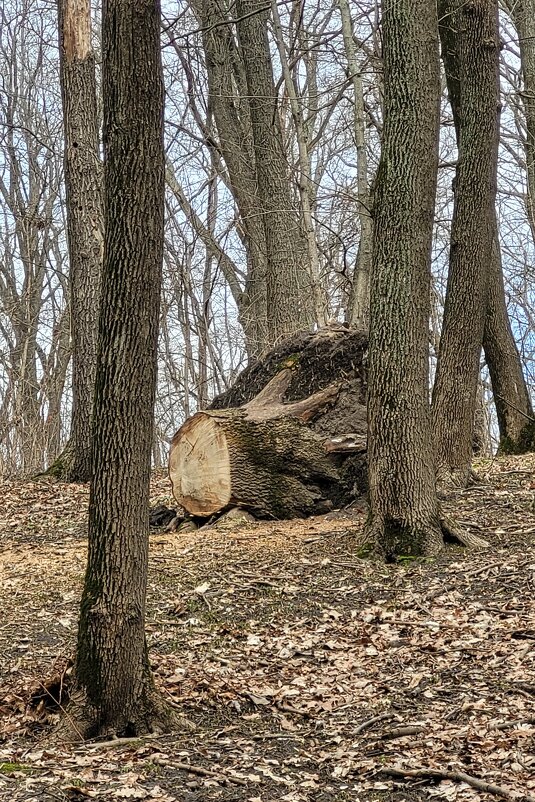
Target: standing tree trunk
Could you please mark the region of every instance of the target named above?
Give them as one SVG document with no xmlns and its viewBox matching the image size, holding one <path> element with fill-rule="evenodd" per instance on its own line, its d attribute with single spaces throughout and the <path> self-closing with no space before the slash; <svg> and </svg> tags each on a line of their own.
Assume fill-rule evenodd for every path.
<svg viewBox="0 0 535 802">
<path fill-rule="evenodd" d="M 494 230 L 492 224 L 495 205 L 499 114 L 498 29 L 498 0 L 439 0 L 440 33 L 449 94 L 458 110 L 457 120 L 458 160 L 455 182 L 454 206 L 451 230 L 450 261 L 443 324 L 433 396 L 433 410 L 438 478 L 441 482 L 465 485 L 469 479 L 472 454 L 472 439 L 485 316 L 489 270 Z"/>
<path fill-rule="evenodd" d="M 163 85 L 160 52 L 160 3 L 153 0 L 106 0 L 103 9 L 103 49 L 105 240 L 93 432 L 93 473 L 89 510 L 89 555 L 81 606 L 75 676 L 84 697 L 82 729 L 85 735 L 135 735 L 169 723 L 169 714 L 156 694 L 150 672 L 144 631 L 148 552 L 148 521 L 150 465 L 156 380 L 157 345 L 164 223 Z"/>
<path fill-rule="evenodd" d="M 338 0 L 342 24 L 342 30 L 347 63 L 353 87 L 354 101 L 353 122 L 357 162 L 357 193 L 360 236 L 352 287 L 348 307 L 348 321 L 356 328 L 367 330 L 369 323 L 369 312 L 370 278 L 372 255 L 373 225 L 371 215 L 371 204 L 368 183 L 368 166 L 365 135 L 365 113 L 363 87 L 361 73 L 358 65 L 349 0 Z"/>
<path fill-rule="evenodd" d="M 269 9 L 261 0 L 237 0 L 238 35 L 246 77 L 254 144 L 259 208 L 256 212 L 263 216 L 267 258 L 266 287 L 269 337 L 272 343 L 312 323 L 314 319 L 314 290 L 307 264 L 307 250 L 300 215 L 292 196 L 288 163 L 284 148 L 267 33 Z"/>
<path fill-rule="evenodd" d="M 491 209 L 491 253 L 488 264 L 486 311 L 483 336 L 483 346 L 492 384 L 500 434 L 500 449 L 507 451 L 524 451 L 530 449 L 532 438 L 532 407 L 517 346 L 512 332 L 507 310 L 495 207 L 492 200 Z M 441 29 L 444 43 L 443 58 L 448 81 L 449 98 L 456 130 L 458 147 L 463 124 L 461 112 L 461 90 L 458 73 L 456 44 L 446 26 Z"/>
<path fill-rule="evenodd" d="M 255 157 L 249 102 L 243 68 L 228 16 L 221 4 L 215 0 L 194 0 L 193 5 L 201 26 L 207 73 L 210 105 L 212 109 L 219 137 L 219 146 L 227 169 L 234 198 L 239 211 L 243 230 L 242 238 L 247 252 L 247 274 L 240 313 L 243 324 L 248 354 L 253 358 L 269 348 L 270 338 L 268 333 L 266 287 L 267 260 L 264 221 L 258 209 L 258 196 Z"/>
<path fill-rule="evenodd" d="M 306 132 L 302 105 L 298 96 L 296 84 L 292 75 L 286 51 L 281 20 L 279 14 L 276 0 L 272 0 L 271 5 L 275 38 L 280 60 L 285 89 L 287 94 L 294 124 L 298 151 L 298 161 L 299 165 L 298 178 L 301 207 L 307 249 L 308 261 L 314 299 L 315 320 L 320 326 L 327 323 L 327 299 L 321 281 L 319 254 L 313 215 L 315 196 L 315 190 L 312 179 L 312 168 Z"/>
<path fill-rule="evenodd" d="M 526 158 L 527 192 L 527 205 L 528 221 L 531 228 L 532 236 L 535 244 L 535 0 L 506 0 L 506 6 L 517 30 L 523 79 L 523 91 L 519 93 L 523 103 L 526 125 L 525 154 Z"/>
<path fill-rule="evenodd" d="M 96 94 L 95 60 L 91 42 L 91 0 L 58 0 L 60 69 L 65 141 L 64 155 L 71 296 L 71 325 L 73 370 L 72 387 L 73 395 L 71 433 L 69 445 L 52 470 L 68 481 L 88 481 L 91 477 L 91 422 L 96 365 L 98 313 L 103 240 L 103 230 L 98 120 Z"/>
<path fill-rule="evenodd" d="M 532 404 L 523 371 L 521 359 L 511 327 L 506 304 L 500 248 L 495 213 L 493 223 L 494 230 L 492 254 L 489 264 L 489 279 L 483 345 L 486 360 L 490 375 L 499 428 L 500 438 L 499 450 L 503 453 L 522 453 L 533 450 L 535 430 Z"/>
<path fill-rule="evenodd" d="M 370 508 L 368 532 L 388 561 L 403 555 L 426 555 L 438 553 L 443 545 L 436 492 L 429 397 L 429 371 L 430 261 L 438 161 L 439 106 L 440 86 L 437 14 L 434 5 L 426 0 L 386 0 L 383 4 L 384 100 L 384 125 L 381 157 L 375 191 L 373 257 L 371 296 L 368 409 L 368 444 Z"/>
</svg>

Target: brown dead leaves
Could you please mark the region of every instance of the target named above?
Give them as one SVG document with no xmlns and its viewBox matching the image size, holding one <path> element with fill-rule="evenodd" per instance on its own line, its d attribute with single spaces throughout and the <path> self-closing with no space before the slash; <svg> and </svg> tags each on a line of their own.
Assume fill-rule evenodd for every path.
<svg viewBox="0 0 535 802">
<path fill-rule="evenodd" d="M 194 733 L 73 747 L 47 746 L 47 723 L 59 713 L 27 703 L 32 693 L 53 674 L 57 656 L 72 654 L 85 557 L 84 528 L 88 489 L 82 486 L 4 483 L 0 489 L 5 500 L 0 520 L 2 623 L 0 629 L 2 664 L 0 768 L 0 799 L 123 799 L 268 802 L 338 802 L 348 799 L 370 802 L 397 790 L 397 799 L 483 800 L 498 795 L 485 786 L 475 787 L 465 777 L 501 788 L 503 798 L 520 799 L 535 795 L 535 548 L 535 517 L 531 514 L 533 457 L 484 464 L 479 471 L 491 483 L 451 497 L 448 512 L 493 544 L 491 550 L 475 555 L 453 548 L 437 561 L 387 567 L 358 558 L 358 539 L 364 513 L 189 533 L 152 535 L 147 630 L 154 671 L 162 692 L 198 725 Z M 154 480 L 153 503 L 170 503 L 170 490 L 161 475 Z"/>
</svg>

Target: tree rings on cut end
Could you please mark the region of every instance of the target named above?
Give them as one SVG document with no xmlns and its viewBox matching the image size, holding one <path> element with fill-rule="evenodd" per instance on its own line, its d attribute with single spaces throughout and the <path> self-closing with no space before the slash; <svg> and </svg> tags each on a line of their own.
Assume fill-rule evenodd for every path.
<svg viewBox="0 0 535 802">
<path fill-rule="evenodd" d="M 174 436 L 170 456 L 169 473 L 173 488 L 173 496 L 180 501 L 190 514 L 207 517 L 226 507 L 231 499 L 231 472 L 229 452 L 226 435 L 222 427 L 210 416 L 200 412 L 186 421 Z"/>
</svg>

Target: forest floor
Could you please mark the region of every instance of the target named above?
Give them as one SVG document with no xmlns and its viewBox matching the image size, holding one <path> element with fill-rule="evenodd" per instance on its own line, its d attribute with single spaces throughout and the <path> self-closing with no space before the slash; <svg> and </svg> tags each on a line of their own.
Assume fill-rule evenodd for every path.
<svg viewBox="0 0 535 802">
<path fill-rule="evenodd" d="M 180 707 L 196 726 L 195 731 L 106 743 L 66 745 L 53 738 L 53 726 L 60 714 L 44 706 L 50 678 L 62 671 L 73 651 L 86 552 L 85 527 L 88 487 L 44 482 L 0 482 L 0 800 L 33 802 L 131 799 L 158 802 L 307 802 L 535 799 L 535 516 L 529 510 L 535 490 L 535 456 L 498 459 L 476 465 L 482 483 L 445 501 L 446 512 L 468 529 L 490 541 L 490 549 L 475 553 L 450 546 L 439 559 L 386 566 L 364 558 L 360 545 L 365 508 L 307 520 L 216 527 L 183 534 L 152 532 L 147 627 L 152 666 L 161 692 Z M 167 479 L 154 477 L 151 502 L 172 504 Z"/>
</svg>

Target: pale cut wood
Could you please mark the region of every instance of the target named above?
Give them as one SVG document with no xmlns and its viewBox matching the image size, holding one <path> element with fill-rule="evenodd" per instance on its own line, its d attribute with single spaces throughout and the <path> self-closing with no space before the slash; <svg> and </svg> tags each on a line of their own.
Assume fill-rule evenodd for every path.
<svg viewBox="0 0 535 802">
<path fill-rule="evenodd" d="M 172 441 L 169 468 L 175 499 L 190 514 L 204 518 L 223 513 L 233 505 L 267 519 L 303 517 L 352 503 L 366 488 L 366 414 L 365 405 L 367 335 L 344 328 L 330 326 L 315 332 L 303 332 L 275 348 L 262 360 L 250 365 L 230 390 L 207 409 L 192 417 L 175 435 Z"/>
<path fill-rule="evenodd" d="M 199 413 L 186 421 L 173 439 L 169 463 L 169 473 L 172 484 L 174 496 L 187 511 L 194 515 L 209 516 L 227 506 L 231 498 L 231 483 L 229 450 L 224 429 L 218 426 L 216 420 L 204 413 Z"/>
</svg>

